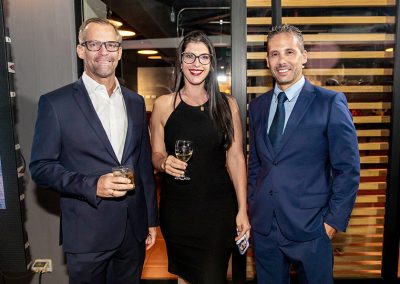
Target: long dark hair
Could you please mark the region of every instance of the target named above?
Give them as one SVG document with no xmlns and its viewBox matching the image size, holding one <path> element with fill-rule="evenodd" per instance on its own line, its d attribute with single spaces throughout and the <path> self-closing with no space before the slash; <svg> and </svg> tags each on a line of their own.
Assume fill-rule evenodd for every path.
<svg viewBox="0 0 400 284">
<path fill-rule="evenodd" d="M 183 88 L 185 83 L 181 68 L 182 60 L 182 54 L 189 43 L 204 43 L 207 47 L 211 55 L 210 71 L 205 81 L 205 88 L 208 96 L 209 106 L 209 113 L 217 128 L 224 133 L 225 141 L 225 148 L 229 149 L 232 144 L 234 137 L 234 132 L 232 120 L 232 115 L 227 96 L 220 92 L 215 70 L 217 70 L 216 53 L 214 48 L 209 38 L 201 31 L 192 31 L 185 36 L 178 46 L 176 55 L 175 78 L 175 84 L 174 93 L 175 91 L 174 105 L 177 98 L 178 92 Z"/>
</svg>

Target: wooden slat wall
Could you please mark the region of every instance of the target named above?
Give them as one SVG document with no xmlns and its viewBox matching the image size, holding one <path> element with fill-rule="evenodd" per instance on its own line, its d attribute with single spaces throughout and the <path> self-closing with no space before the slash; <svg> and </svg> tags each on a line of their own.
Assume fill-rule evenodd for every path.
<svg viewBox="0 0 400 284">
<path fill-rule="evenodd" d="M 386 180 L 389 157 L 389 145 L 392 91 L 394 30 L 395 17 L 394 12 L 395 0 L 309 0 L 305 1 L 291 0 L 282 0 L 282 22 L 298 26 L 303 30 L 309 61 L 304 70 L 305 75 L 309 80 L 326 88 L 342 92 L 346 94 L 357 130 L 361 160 L 361 182 L 356 202 L 347 232 L 338 234 L 333 241 L 335 256 L 334 274 L 336 278 L 370 278 L 379 277 L 381 273 L 382 248 L 386 197 Z M 266 52 L 264 46 L 271 23 L 271 0 L 247 0 L 248 13 L 247 24 L 247 51 L 248 102 L 272 88 L 272 76 L 265 63 Z M 247 269 L 248 277 L 252 278 L 255 273 L 254 262 L 250 251 Z M 333 78 L 337 85 L 328 84 L 329 79 Z M 318 11 L 311 15 L 306 11 L 311 9 Z M 363 14 L 364 9 L 370 11 Z M 372 27 L 368 31 L 365 27 Z"/>
</svg>

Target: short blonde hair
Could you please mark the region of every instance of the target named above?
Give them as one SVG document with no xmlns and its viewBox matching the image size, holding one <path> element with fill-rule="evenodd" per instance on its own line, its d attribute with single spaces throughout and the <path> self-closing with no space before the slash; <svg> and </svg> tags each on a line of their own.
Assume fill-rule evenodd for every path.
<svg viewBox="0 0 400 284">
<path fill-rule="evenodd" d="M 99 24 L 112 26 L 114 30 L 116 35 L 117 35 L 117 41 L 120 42 L 122 41 L 122 37 L 119 32 L 117 28 L 105 19 L 101 18 L 93 17 L 95 18 L 90 18 L 84 21 L 81 25 L 79 29 L 78 40 L 79 40 L 79 44 L 81 44 L 86 41 L 86 28 L 90 23 L 94 23 Z"/>
</svg>

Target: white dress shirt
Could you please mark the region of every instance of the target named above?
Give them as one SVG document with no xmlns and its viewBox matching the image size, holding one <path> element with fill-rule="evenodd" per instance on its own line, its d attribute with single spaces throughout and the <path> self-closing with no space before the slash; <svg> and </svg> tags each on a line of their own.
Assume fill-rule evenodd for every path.
<svg viewBox="0 0 400 284">
<path fill-rule="evenodd" d="M 116 86 L 111 96 L 109 96 L 105 86 L 98 83 L 90 77 L 84 72 L 82 76 L 82 79 L 90 98 L 96 112 L 101 122 L 119 162 L 121 162 L 126 138 L 127 128 L 127 115 L 126 108 L 119 83 L 115 78 Z"/>
</svg>

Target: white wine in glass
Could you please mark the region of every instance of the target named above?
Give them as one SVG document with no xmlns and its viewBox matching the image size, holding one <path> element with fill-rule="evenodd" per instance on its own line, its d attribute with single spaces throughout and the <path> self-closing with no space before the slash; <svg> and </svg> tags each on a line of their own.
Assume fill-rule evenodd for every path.
<svg viewBox="0 0 400 284">
<path fill-rule="evenodd" d="M 192 157 L 193 151 L 193 143 L 192 141 L 184 140 L 177 140 L 175 144 L 175 154 L 178 159 L 184 162 L 186 162 Z M 180 177 L 175 177 L 175 179 L 180 180 L 190 180 L 190 177 L 186 176 L 184 172 L 184 175 Z"/>
</svg>

